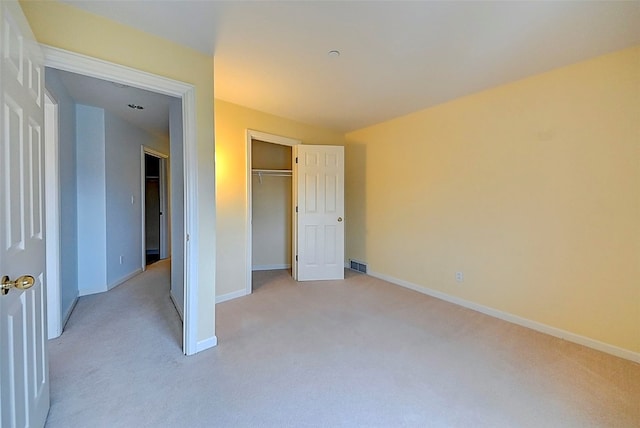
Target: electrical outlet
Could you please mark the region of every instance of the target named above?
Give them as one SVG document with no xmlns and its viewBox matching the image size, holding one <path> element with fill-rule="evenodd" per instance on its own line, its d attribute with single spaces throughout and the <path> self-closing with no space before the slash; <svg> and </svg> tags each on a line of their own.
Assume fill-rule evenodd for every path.
<svg viewBox="0 0 640 428">
<path fill-rule="evenodd" d="M 457 282 L 463 282 L 464 280 L 464 273 L 461 271 L 459 271 L 455 273 L 455 278 Z"/>
<path fill-rule="evenodd" d="M 119 259 L 120 264 L 123 264 L 124 260 L 124 256 L 122 254 Z"/>
</svg>

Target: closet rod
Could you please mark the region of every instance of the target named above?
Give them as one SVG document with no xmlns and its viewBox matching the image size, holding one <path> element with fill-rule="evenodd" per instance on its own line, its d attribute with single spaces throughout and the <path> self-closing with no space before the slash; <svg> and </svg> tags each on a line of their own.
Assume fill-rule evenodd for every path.
<svg viewBox="0 0 640 428">
<path fill-rule="evenodd" d="M 252 172 L 253 175 L 258 175 L 260 185 L 261 183 L 262 185 L 262 179 L 263 175 L 274 176 L 282 176 L 291 177 L 293 173 L 289 170 L 271 170 L 257 169 L 253 169 Z"/>
<path fill-rule="evenodd" d="M 292 175 L 292 171 L 283 169 L 284 170 L 270 169 L 252 169 L 252 173 L 255 174 L 276 175 Z"/>
</svg>

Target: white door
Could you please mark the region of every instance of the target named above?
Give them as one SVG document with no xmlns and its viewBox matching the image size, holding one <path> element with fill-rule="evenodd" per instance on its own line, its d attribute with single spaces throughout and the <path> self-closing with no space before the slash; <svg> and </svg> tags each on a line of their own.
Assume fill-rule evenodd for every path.
<svg viewBox="0 0 640 428">
<path fill-rule="evenodd" d="M 0 426 L 5 427 L 40 427 L 44 425 L 49 407 L 46 312 L 44 285 L 45 259 L 43 141 L 43 63 L 40 52 L 19 5 L 15 0 L 1 0 L 0 5 L 0 83 L 0 277 L 8 276 L 7 281 L 14 280 L 24 275 L 31 275 L 35 280 L 33 286 L 26 290 L 11 287 L 6 294 L 0 292 Z"/>
<path fill-rule="evenodd" d="M 296 145 L 295 149 L 296 163 L 297 223 L 297 281 L 315 280 L 344 279 L 344 148 L 339 146 Z"/>
</svg>

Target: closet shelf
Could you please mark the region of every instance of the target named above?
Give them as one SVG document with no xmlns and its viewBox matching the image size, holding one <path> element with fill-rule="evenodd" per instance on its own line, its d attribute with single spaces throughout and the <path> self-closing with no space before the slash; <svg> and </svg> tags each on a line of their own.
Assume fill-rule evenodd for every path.
<svg viewBox="0 0 640 428">
<path fill-rule="evenodd" d="M 284 174 L 291 175 L 292 171 L 291 169 L 252 169 L 252 173 L 255 174 L 273 174 L 271 175 L 278 174 Z"/>
<path fill-rule="evenodd" d="M 292 177 L 292 170 L 282 169 L 252 169 L 252 175 L 258 175 L 259 181 L 261 184 L 263 175 L 266 176 L 281 176 Z"/>
</svg>

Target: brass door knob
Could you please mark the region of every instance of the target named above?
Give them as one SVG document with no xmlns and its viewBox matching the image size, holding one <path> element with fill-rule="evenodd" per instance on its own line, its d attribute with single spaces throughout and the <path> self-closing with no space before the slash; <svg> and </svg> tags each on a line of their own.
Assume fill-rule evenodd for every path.
<svg viewBox="0 0 640 428">
<path fill-rule="evenodd" d="M 24 275 L 19 277 L 14 281 L 10 281 L 9 276 L 3 276 L 0 286 L 1 294 L 6 295 L 11 288 L 15 288 L 23 290 L 29 289 L 34 285 L 35 281 L 34 277 L 29 275 Z"/>
</svg>

